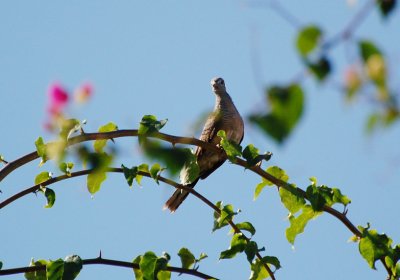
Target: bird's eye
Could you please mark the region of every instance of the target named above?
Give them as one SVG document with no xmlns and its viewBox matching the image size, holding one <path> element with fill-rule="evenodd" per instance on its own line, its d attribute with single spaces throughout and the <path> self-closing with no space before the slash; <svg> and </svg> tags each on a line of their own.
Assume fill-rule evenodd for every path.
<svg viewBox="0 0 400 280">
<path fill-rule="evenodd" d="M 224 85 L 224 81 L 221 79 L 218 80 L 219 84 Z"/>
</svg>

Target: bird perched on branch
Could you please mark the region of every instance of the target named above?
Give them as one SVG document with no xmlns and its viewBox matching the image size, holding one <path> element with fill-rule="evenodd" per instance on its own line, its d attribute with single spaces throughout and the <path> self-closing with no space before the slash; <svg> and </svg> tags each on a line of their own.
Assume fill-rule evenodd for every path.
<svg viewBox="0 0 400 280">
<path fill-rule="evenodd" d="M 219 77 L 211 79 L 211 85 L 216 98 L 214 110 L 209 116 L 206 122 L 201 135 L 200 140 L 213 144 L 217 146 L 220 142 L 220 138 L 217 134 L 219 130 L 224 130 L 226 134 L 227 139 L 240 145 L 244 135 L 244 126 L 243 121 L 232 100 L 226 89 L 224 80 Z M 184 166 L 180 175 L 181 183 L 186 186 L 193 188 L 195 186 L 199 179 L 205 179 L 213 172 L 225 162 L 226 158 L 224 151 L 216 152 L 201 147 L 197 147 L 195 154 L 199 168 L 199 176 L 194 180 L 189 181 L 188 171 L 187 166 Z M 168 208 L 171 212 L 175 212 L 182 202 L 185 200 L 189 193 L 183 190 L 177 189 L 167 202 L 165 204 L 164 209 Z"/>
</svg>

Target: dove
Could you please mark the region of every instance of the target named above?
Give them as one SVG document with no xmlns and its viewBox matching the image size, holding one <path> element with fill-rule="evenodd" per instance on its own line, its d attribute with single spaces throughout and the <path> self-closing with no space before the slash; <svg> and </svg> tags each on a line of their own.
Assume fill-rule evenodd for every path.
<svg viewBox="0 0 400 280">
<path fill-rule="evenodd" d="M 212 89 L 215 95 L 215 105 L 212 113 L 208 117 L 200 137 L 200 140 L 219 146 L 221 138 L 216 134 L 221 130 L 225 131 L 227 139 L 238 144 L 243 140 L 244 132 L 244 125 L 243 120 L 233 102 L 230 96 L 227 92 L 224 80 L 220 77 L 216 77 L 211 80 Z M 197 183 L 200 179 L 205 179 L 225 162 L 227 158 L 225 152 L 221 149 L 219 152 L 201 147 L 197 147 L 194 153 L 197 158 L 197 163 L 199 167 L 199 176 L 194 180 L 189 180 L 188 167 L 184 166 L 181 171 L 180 176 L 181 184 L 189 187 L 194 188 Z M 164 209 L 168 209 L 174 213 L 190 193 L 184 190 L 177 189 L 164 205 Z"/>
</svg>

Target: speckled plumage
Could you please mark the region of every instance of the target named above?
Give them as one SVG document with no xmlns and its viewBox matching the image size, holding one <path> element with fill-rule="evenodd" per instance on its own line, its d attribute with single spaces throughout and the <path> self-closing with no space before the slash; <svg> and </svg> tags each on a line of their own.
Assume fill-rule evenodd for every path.
<svg viewBox="0 0 400 280">
<path fill-rule="evenodd" d="M 199 140 L 218 145 L 221 139 L 217 136 L 218 130 L 224 130 L 228 139 L 237 143 L 241 143 L 244 135 L 244 126 L 243 121 L 232 100 L 226 90 L 224 80 L 218 77 L 211 80 L 211 85 L 216 96 L 215 106 L 213 111 L 209 116 L 206 122 Z M 200 170 L 198 178 L 192 182 L 188 182 L 187 168 L 183 168 L 180 175 L 181 183 L 192 188 L 195 186 L 199 179 L 205 179 L 226 161 L 226 157 L 222 150 L 220 153 L 197 147 L 195 153 Z M 187 192 L 180 190 L 176 190 L 169 200 L 165 204 L 164 208 L 168 208 L 172 212 L 176 211 L 176 210 L 188 195 Z"/>
</svg>

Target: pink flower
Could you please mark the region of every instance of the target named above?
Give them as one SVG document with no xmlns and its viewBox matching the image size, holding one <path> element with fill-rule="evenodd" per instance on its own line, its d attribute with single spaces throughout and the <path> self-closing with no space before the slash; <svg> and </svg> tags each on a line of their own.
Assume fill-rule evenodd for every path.
<svg viewBox="0 0 400 280">
<path fill-rule="evenodd" d="M 75 91 L 74 94 L 75 101 L 78 103 L 83 103 L 87 101 L 91 96 L 93 92 L 93 87 L 91 84 L 87 82 L 78 87 Z"/>
<path fill-rule="evenodd" d="M 48 91 L 49 95 L 49 105 L 48 110 L 51 115 L 58 115 L 62 113 L 62 111 L 67 104 L 69 99 L 68 93 L 62 85 L 58 83 L 54 83 L 52 84 L 51 84 Z"/>
</svg>

